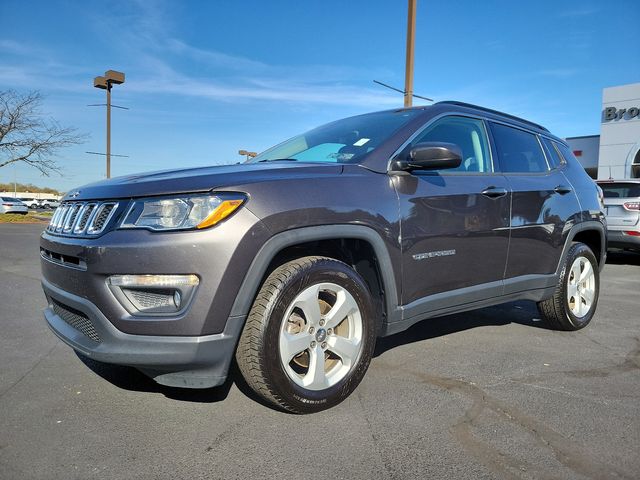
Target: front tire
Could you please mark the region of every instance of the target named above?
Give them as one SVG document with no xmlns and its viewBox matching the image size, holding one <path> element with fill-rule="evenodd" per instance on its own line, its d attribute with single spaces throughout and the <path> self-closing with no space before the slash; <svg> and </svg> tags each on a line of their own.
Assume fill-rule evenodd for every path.
<svg viewBox="0 0 640 480">
<path fill-rule="evenodd" d="M 596 309 L 599 293 L 599 269 L 597 261 L 591 249 L 583 243 L 575 242 L 570 248 L 566 258 L 564 266 L 560 276 L 560 280 L 553 297 L 538 303 L 539 312 L 550 327 L 559 330 L 579 330 L 589 324 L 592 319 Z"/>
<path fill-rule="evenodd" d="M 280 266 L 269 275 L 260 289 L 250 312 L 236 351 L 236 358 L 240 371 L 250 387 L 268 402 L 294 413 L 312 413 L 332 407 L 347 398 L 361 381 L 369 365 L 375 344 L 376 332 L 375 312 L 368 288 L 358 273 L 342 262 L 327 257 L 303 257 Z"/>
</svg>

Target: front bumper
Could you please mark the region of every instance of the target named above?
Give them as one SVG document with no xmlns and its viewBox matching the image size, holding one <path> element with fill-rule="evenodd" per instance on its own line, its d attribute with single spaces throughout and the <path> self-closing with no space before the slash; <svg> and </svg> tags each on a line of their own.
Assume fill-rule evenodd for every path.
<svg viewBox="0 0 640 480">
<path fill-rule="evenodd" d="M 248 209 L 241 209 L 229 220 L 211 229 L 192 232 L 154 233 L 144 230 L 112 230 L 97 238 L 64 237 L 45 231 L 40 240 L 43 287 L 48 303 L 44 313 L 48 325 L 61 340 L 85 356 L 102 362 L 136 367 L 163 385 L 194 388 L 207 388 L 224 383 L 246 316 L 246 311 L 231 316 L 231 309 L 247 270 L 257 251 L 267 238 L 267 230 Z M 201 281 L 184 311 L 175 314 L 139 316 L 128 312 L 109 287 L 108 277 L 122 274 L 141 275 L 164 275 L 195 274 Z"/>
<path fill-rule="evenodd" d="M 245 316 L 229 317 L 223 333 L 200 336 L 156 336 L 127 334 L 114 327 L 95 305 L 88 300 L 63 290 L 43 279 L 42 284 L 49 305 L 44 312 L 45 318 L 50 328 L 62 341 L 87 357 L 103 362 L 136 367 L 160 384 L 176 387 L 199 388 L 208 388 L 224 383 L 235 350 L 236 344 L 244 324 Z"/>
</svg>

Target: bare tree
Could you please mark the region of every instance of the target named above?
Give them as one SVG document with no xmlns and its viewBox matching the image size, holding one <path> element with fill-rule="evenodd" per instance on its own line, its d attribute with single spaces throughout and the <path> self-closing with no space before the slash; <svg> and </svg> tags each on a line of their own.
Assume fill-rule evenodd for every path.
<svg viewBox="0 0 640 480">
<path fill-rule="evenodd" d="M 83 143 L 85 139 L 84 135 L 79 135 L 76 129 L 69 127 L 61 127 L 55 120 L 45 118 L 40 111 L 42 98 L 38 92 L 31 92 L 23 95 L 13 91 L 0 91 L 0 168 L 16 162 L 23 162 L 36 168 L 43 174 L 48 176 L 52 172 L 60 173 L 60 169 L 54 158 L 58 150 L 71 145 Z"/>
</svg>

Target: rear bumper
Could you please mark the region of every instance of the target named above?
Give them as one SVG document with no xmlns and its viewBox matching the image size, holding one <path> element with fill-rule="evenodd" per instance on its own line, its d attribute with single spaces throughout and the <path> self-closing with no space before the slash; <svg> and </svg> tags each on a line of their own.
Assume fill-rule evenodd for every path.
<svg viewBox="0 0 640 480">
<path fill-rule="evenodd" d="M 230 317 L 222 333 L 200 336 L 156 336 L 127 334 L 115 328 L 96 306 L 87 299 L 77 296 L 58 288 L 44 279 L 42 283 L 48 303 L 44 316 L 51 330 L 65 343 L 81 354 L 98 361 L 136 367 L 160 384 L 176 387 L 199 388 L 208 388 L 224 383 L 235 350 L 236 344 L 244 324 L 245 317 Z M 79 319 L 82 325 L 72 326 L 69 317 Z"/>
<path fill-rule="evenodd" d="M 636 236 L 624 234 L 622 230 L 608 230 L 608 240 L 607 244 L 609 248 L 627 248 L 640 249 L 640 236 Z"/>
</svg>

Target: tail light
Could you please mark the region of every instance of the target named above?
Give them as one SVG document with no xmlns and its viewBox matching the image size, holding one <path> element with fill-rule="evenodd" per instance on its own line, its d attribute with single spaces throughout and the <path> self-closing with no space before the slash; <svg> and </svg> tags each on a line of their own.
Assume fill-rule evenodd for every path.
<svg viewBox="0 0 640 480">
<path fill-rule="evenodd" d="M 623 231 L 623 232 L 625 235 L 634 236 L 640 236 L 640 231 Z"/>
<path fill-rule="evenodd" d="M 604 207 L 604 193 L 602 188 L 598 185 L 596 185 L 596 186 L 601 207 Z"/>
<path fill-rule="evenodd" d="M 629 211 L 640 211 L 640 202 L 627 202 L 623 204 L 624 208 Z"/>
</svg>

